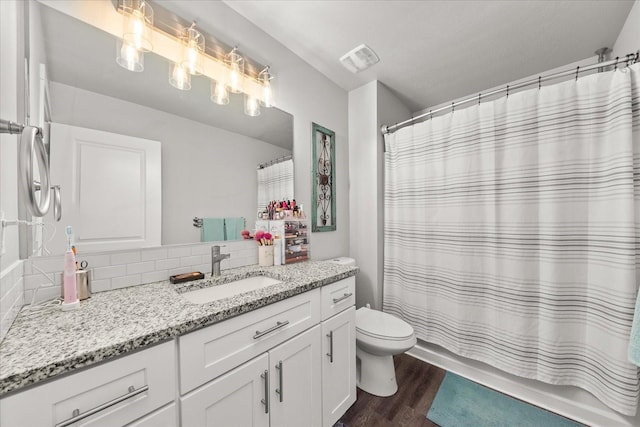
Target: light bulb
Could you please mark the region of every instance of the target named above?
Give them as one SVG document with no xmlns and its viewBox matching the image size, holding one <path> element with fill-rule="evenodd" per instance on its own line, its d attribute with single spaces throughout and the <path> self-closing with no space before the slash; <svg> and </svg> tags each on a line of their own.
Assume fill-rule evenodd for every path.
<svg viewBox="0 0 640 427">
<path fill-rule="evenodd" d="M 245 106 L 244 110 L 245 114 L 252 117 L 259 116 L 260 114 L 260 108 L 258 100 L 256 97 L 246 94 L 245 95 Z"/>
<path fill-rule="evenodd" d="M 172 86 L 180 90 L 190 90 L 191 86 L 191 76 L 189 72 L 185 68 L 182 64 L 174 63 L 170 77 L 169 81 Z"/>
<path fill-rule="evenodd" d="M 237 48 L 234 48 L 227 56 L 226 60 L 227 66 L 229 70 L 229 86 L 230 90 L 234 93 L 241 93 L 243 88 L 243 84 L 244 62 L 243 58 L 237 53 Z"/>
<path fill-rule="evenodd" d="M 272 107 L 273 100 L 272 95 L 272 91 L 271 86 L 269 81 L 266 81 L 263 86 L 263 98 L 261 102 L 262 105 L 268 108 Z"/>
<path fill-rule="evenodd" d="M 229 102 L 229 95 L 228 90 L 225 84 L 221 82 L 212 81 L 211 101 L 219 105 L 227 105 Z"/>
<path fill-rule="evenodd" d="M 183 65 L 191 75 L 201 74 L 203 67 L 203 56 L 205 49 L 205 43 L 204 36 L 199 31 L 195 29 L 195 24 L 192 24 L 192 26 L 184 30 L 181 40 L 183 45 L 182 61 Z"/>
<path fill-rule="evenodd" d="M 132 22 L 132 33 L 134 44 L 136 49 L 142 49 L 143 41 L 144 24 L 143 20 L 144 18 L 141 14 L 139 10 L 135 10 L 133 13 Z"/>
<path fill-rule="evenodd" d="M 131 44 L 127 43 L 119 42 L 121 44 L 118 55 L 116 61 L 119 65 L 128 70 L 136 72 L 142 72 L 144 69 L 144 55 L 141 51 L 137 49 Z"/>
</svg>

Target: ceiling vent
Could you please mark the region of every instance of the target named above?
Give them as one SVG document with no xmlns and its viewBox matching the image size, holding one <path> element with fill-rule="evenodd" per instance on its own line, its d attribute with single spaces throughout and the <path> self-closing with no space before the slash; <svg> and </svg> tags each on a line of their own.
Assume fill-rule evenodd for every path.
<svg viewBox="0 0 640 427">
<path fill-rule="evenodd" d="M 379 58 L 373 50 L 364 44 L 362 44 L 344 55 L 339 59 L 343 66 L 353 73 L 357 73 L 366 69 L 379 62 Z"/>
</svg>

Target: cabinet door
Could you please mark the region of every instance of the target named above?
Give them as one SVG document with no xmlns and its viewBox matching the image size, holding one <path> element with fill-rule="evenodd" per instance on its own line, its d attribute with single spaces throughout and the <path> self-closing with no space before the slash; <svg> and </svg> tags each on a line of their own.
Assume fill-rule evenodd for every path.
<svg viewBox="0 0 640 427">
<path fill-rule="evenodd" d="M 320 426 L 322 413 L 321 404 L 321 368 L 320 364 L 321 338 L 321 327 L 319 325 L 297 336 L 275 348 L 269 352 L 271 391 L 271 427 L 278 427 L 290 426 L 295 427 L 306 426 L 304 427 Z"/>
<path fill-rule="evenodd" d="M 330 318 L 322 323 L 322 351 L 323 359 L 322 366 L 323 386 L 322 390 L 323 414 L 323 426 L 332 426 L 347 410 L 356 400 L 356 342 L 355 307 L 352 307 Z"/>
<path fill-rule="evenodd" d="M 181 398 L 182 406 L 182 426 L 224 426 L 263 427 L 269 427 L 268 400 L 268 354 L 263 354 Z"/>
</svg>

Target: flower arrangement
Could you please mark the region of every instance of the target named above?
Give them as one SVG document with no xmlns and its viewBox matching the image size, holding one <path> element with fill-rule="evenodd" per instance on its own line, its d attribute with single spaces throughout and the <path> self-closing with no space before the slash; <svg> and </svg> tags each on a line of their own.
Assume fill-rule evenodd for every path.
<svg viewBox="0 0 640 427">
<path fill-rule="evenodd" d="M 273 235 L 270 233 L 262 231 L 256 231 L 254 238 L 259 246 L 272 246 L 273 244 Z"/>
</svg>

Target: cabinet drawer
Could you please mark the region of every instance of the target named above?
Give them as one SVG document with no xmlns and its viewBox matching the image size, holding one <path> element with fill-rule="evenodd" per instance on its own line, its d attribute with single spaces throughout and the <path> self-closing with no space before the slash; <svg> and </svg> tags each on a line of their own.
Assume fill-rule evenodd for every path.
<svg viewBox="0 0 640 427">
<path fill-rule="evenodd" d="M 176 385 L 175 376 L 175 343 L 171 341 L 41 385 L 0 400 L 0 425 L 5 426 L 52 426 L 63 425 L 78 415 L 87 416 L 71 425 L 75 426 L 112 426 L 125 425 L 151 412 L 174 399 Z"/>
<path fill-rule="evenodd" d="M 355 277 L 352 276 L 321 288 L 321 306 L 322 320 L 325 320 L 334 315 L 354 305 L 355 303 Z"/>
<path fill-rule="evenodd" d="M 179 338 L 180 373 L 180 392 L 184 394 L 202 384 L 224 373 L 318 323 L 320 319 L 320 290 L 316 289 L 262 308 L 185 335 Z"/>
<path fill-rule="evenodd" d="M 127 425 L 127 427 L 177 427 L 177 412 L 175 403 L 172 403 L 164 407 L 155 411 L 132 423 Z"/>
</svg>

